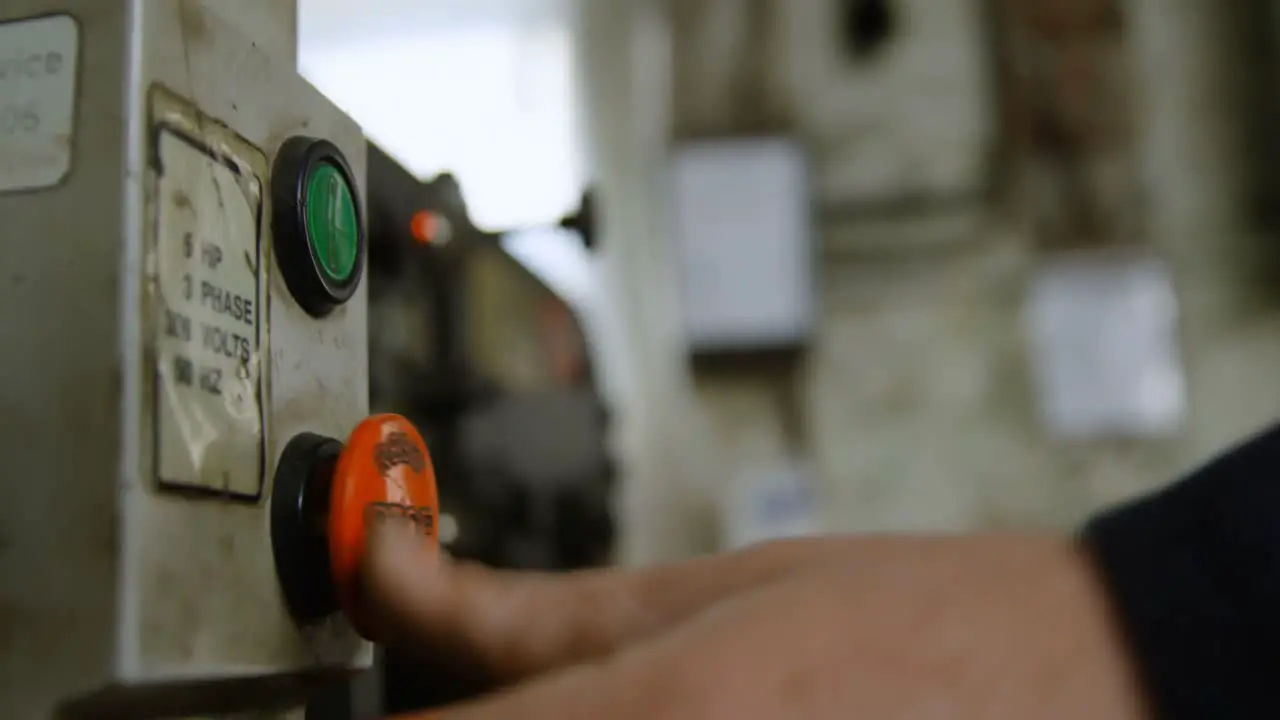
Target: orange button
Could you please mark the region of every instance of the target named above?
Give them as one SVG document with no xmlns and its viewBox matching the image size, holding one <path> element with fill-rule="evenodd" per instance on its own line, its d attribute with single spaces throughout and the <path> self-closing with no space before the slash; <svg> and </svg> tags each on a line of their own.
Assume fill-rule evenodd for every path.
<svg viewBox="0 0 1280 720">
<path fill-rule="evenodd" d="M 376 523 L 399 519 L 419 529 L 425 542 L 437 545 L 438 497 L 434 472 L 426 446 L 416 428 L 402 416 L 387 414 L 368 417 L 355 428 L 339 458 L 334 472 L 328 523 L 328 534 L 332 576 L 340 603 L 353 624 L 358 622 L 356 603 L 360 561 L 365 550 L 368 530 Z"/>
</svg>

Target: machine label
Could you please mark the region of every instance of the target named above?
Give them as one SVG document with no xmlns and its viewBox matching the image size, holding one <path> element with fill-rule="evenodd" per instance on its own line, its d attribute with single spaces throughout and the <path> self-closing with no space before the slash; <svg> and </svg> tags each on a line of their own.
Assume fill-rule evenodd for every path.
<svg viewBox="0 0 1280 720">
<path fill-rule="evenodd" d="M 263 317 L 260 228 L 261 184 L 258 178 L 178 132 L 159 131 L 156 151 L 156 317 L 156 462 L 160 484 L 247 498 L 258 498 L 262 487 L 264 455 L 262 365 L 260 350 Z"/>
<path fill-rule="evenodd" d="M 71 169 L 76 92 L 79 28 L 76 20 L 66 14 L 0 24 L 0 192 L 31 190 L 55 186 L 65 178 Z"/>
</svg>

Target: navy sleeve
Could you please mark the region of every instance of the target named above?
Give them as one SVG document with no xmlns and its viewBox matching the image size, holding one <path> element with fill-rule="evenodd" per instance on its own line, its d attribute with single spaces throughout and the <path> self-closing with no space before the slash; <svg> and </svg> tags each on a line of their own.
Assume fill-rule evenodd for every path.
<svg viewBox="0 0 1280 720">
<path fill-rule="evenodd" d="M 1083 538 L 1107 587 L 1156 717 L 1162 720 L 1280 718 L 1280 425 L 1231 450 L 1178 483 L 1158 493 L 1104 513 L 1087 524 Z"/>
</svg>

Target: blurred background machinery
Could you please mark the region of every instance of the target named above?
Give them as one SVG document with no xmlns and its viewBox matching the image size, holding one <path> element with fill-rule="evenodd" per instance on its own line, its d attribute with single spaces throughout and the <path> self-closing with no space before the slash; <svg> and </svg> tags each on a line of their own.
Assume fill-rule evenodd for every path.
<svg viewBox="0 0 1280 720">
<path fill-rule="evenodd" d="M 611 563 L 615 532 L 612 504 L 615 470 L 606 442 L 609 416 L 595 382 L 582 325 L 571 306 L 501 247 L 501 234 L 484 232 L 473 226 L 456 180 L 447 173 L 423 183 L 371 142 L 369 146 L 369 199 L 370 395 L 374 411 L 395 412 L 412 419 L 426 437 L 436 468 L 442 505 L 441 540 L 456 557 L 505 568 L 568 570 Z M 430 667 L 390 652 L 383 659 L 382 705 L 387 712 L 410 710 L 458 697 L 470 690 L 465 678 L 449 677 L 447 668 Z M 563 221 L 588 237 L 589 209 Z"/>
<path fill-rule="evenodd" d="M 606 446 L 608 413 L 595 382 L 582 326 L 572 307 L 501 247 L 501 234 L 482 232 L 472 224 L 456 180 L 446 174 L 422 183 L 374 145 L 369 145 L 371 407 L 411 417 L 427 436 L 440 480 L 448 544 L 455 555 L 503 567 L 570 569 L 609 562 L 615 534 L 610 502 L 615 470 Z"/>
</svg>

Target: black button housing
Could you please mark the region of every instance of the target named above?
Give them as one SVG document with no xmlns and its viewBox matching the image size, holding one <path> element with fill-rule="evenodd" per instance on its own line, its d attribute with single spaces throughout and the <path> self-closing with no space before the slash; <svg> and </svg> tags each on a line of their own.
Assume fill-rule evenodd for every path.
<svg viewBox="0 0 1280 720">
<path fill-rule="evenodd" d="M 272 229 L 278 266 L 293 297 L 306 312 L 316 318 L 325 317 L 353 296 L 363 276 L 367 244 L 365 211 L 361 203 L 354 174 L 341 151 L 330 141 L 307 136 L 294 136 L 285 141 L 278 152 L 273 166 L 271 183 L 272 211 Z M 323 269 L 310 238 L 306 216 L 306 185 L 313 171 L 325 164 L 332 166 L 343 176 L 351 190 L 357 225 L 357 244 L 354 268 L 343 282 L 334 281 Z"/>
<path fill-rule="evenodd" d="M 285 602 L 292 616 L 302 625 L 313 624 L 338 611 L 340 607 L 330 569 L 330 556 L 327 538 L 327 522 L 333 473 L 343 446 L 339 440 L 311 433 L 303 433 L 294 437 L 285 447 L 276 470 L 271 497 L 270 526 L 276 571 Z"/>
</svg>

